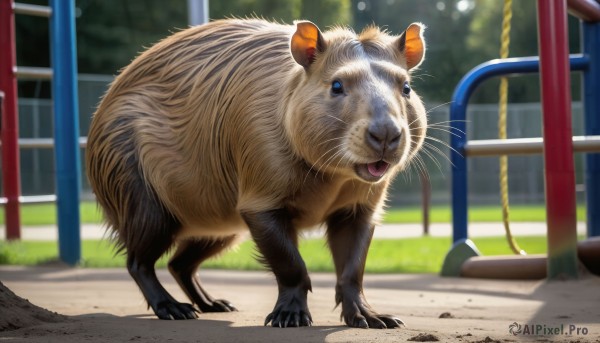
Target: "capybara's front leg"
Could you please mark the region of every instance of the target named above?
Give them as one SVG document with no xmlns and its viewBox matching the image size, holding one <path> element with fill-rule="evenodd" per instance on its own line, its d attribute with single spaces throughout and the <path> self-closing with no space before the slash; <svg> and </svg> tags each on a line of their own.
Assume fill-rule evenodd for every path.
<svg viewBox="0 0 600 343">
<path fill-rule="evenodd" d="M 358 205 L 356 208 L 341 210 L 333 214 L 328 220 L 327 238 L 333 257 L 337 275 L 336 292 L 336 304 L 342 304 L 342 311 L 341 316 L 349 327 L 369 328 L 394 328 L 404 324 L 401 320 L 391 315 L 380 314 L 374 311 L 365 299 L 362 286 L 366 259 L 375 226 L 371 223 L 372 211 Z"/>
<path fill-rule="evenodd" d="M 271 323 L 273 327 L 289 327 L 310 326 L 313 322 L 307 304 L 307 293 L 311 288 L 311 283 L 304 263 L 297 248 L 297 234 L 291 224 L 290 216 L 286 210 L 282 209 L 269 211 L 243 214 L 244 219 L 248 225 L 253 238 L 263 258 L 262 262 L 272 270 L 277 280 L 279 293 L 276 304 L 272 312 L 266 317 L 265 325 Z"/>
</svg>

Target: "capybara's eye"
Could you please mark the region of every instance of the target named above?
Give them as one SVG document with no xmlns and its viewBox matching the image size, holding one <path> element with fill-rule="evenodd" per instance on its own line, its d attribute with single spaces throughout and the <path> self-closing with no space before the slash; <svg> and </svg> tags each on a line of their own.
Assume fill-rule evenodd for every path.
<svg viewBox="0 0 600 343">
<path fill-rule="evenodd" d="M 405 81 L 403 87 L 402 92 L 404 96 L 408 96 L 410 94 L 411 90 L 411 88 L 407 81 Z"/>
<path fill-rule="evenodd" d="M 344 93 L 343 85 L 342 85 L 341 81 L 337 80 L 334 80 L 331 85 L 331 94 L 335 96 L 340 95 Z"/>
</svg>

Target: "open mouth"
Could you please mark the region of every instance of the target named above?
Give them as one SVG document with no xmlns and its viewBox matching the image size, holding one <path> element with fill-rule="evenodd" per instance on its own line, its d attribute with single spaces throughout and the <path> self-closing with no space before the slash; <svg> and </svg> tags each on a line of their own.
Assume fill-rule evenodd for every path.
<svg viewBox="0 0 600 343">
<path fill-rule="evenodd" d="M 389 168 L 390 164 L 382 160 L 378 161 L 364 164 L 358 164 L 355 166 L 355 170 L 358 176 L 365 180 L 365 181 L 374 182 L 379 180 L 385 175 Z"/>
</svg>

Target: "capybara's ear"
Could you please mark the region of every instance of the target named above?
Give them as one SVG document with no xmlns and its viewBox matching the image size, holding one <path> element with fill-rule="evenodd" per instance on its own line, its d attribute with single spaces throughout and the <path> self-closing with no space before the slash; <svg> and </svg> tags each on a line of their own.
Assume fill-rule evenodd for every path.
<svg viewBox="0 0 600 343">
<path fill-rule="evenodd" d="M 425 50 L 425 42 L 423 37 L 424 25 L 420 23 L 412 23 L 402 34 L 396 43 L 398 48 L 405 58 L 407 66 L 407 70 L 417 67 L 424 60 Z"/>
<path fill-rule="evenodd" d="M 325 49 L 325 44 L 321 33 L 318 27 L 310 21 L 296 21 L 296 31 L 292 37 L 290 46 L 292 55 L 296 62 L 307 69 L 314 60 L 317 51 L 321 52 Z"/>
</svg>

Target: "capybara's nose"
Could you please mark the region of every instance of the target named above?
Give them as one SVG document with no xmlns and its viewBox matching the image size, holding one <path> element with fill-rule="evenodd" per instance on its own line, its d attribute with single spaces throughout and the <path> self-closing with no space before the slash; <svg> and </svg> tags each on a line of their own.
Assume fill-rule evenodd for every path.
<svg viewBox="0 0 600 343">
<path fill-rule="evenodd" d="M 387 118 L 383 120 L 376 120 L 371 123 L 366 133 L 366 141 L 368 146 L 377 152 L 384 154 L 389 151 L 395 150 L 398 146 L 400 141 L 401 132 L 397 125 L 391 120 Z"/>
</svg>

